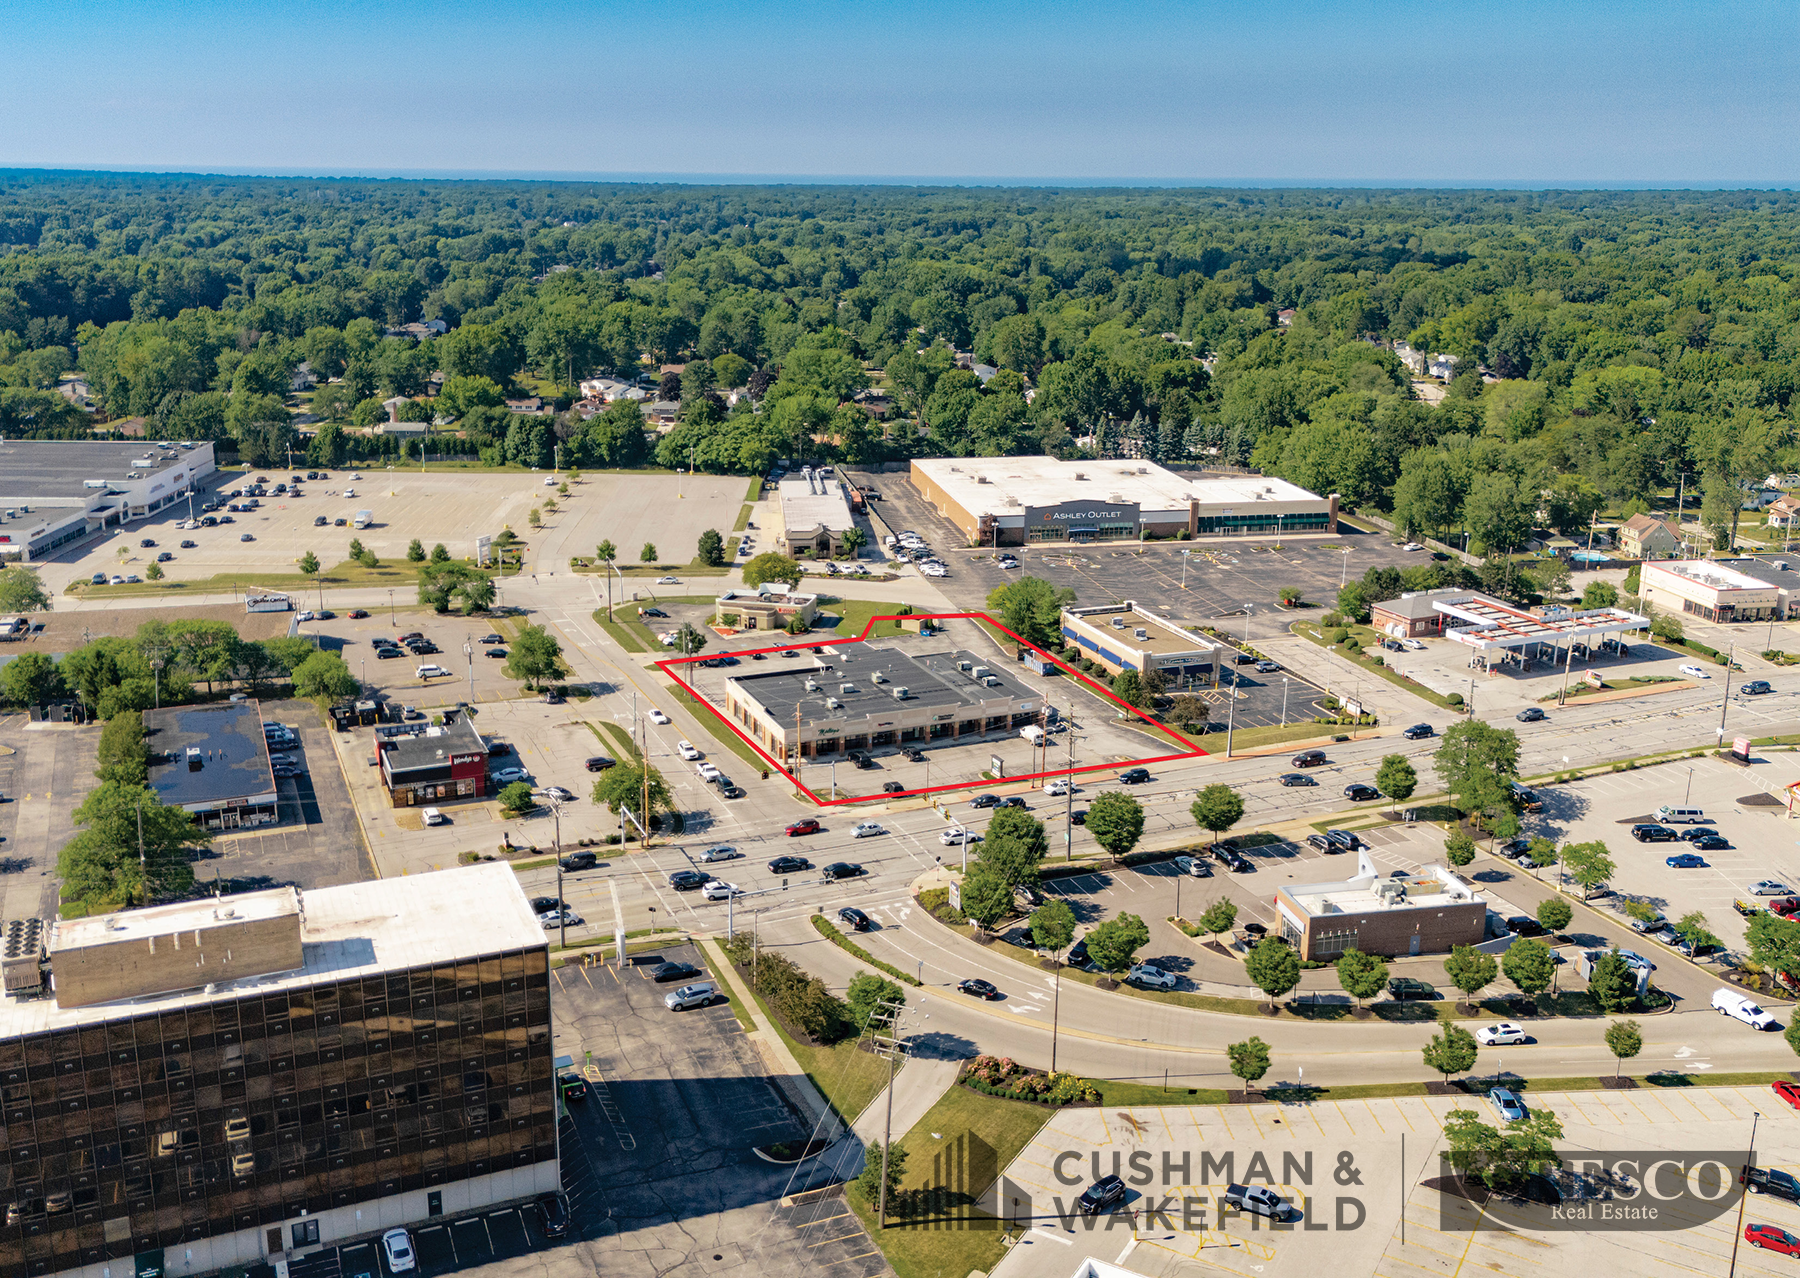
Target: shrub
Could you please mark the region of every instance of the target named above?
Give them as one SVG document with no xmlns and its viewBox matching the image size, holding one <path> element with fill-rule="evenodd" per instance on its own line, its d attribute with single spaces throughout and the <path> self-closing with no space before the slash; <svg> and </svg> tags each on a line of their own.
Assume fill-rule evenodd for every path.
<svg viewBox="0 0 1800 1278">
<path fill-rule="evenodd" d="M 1069 1073 L 1047 1075 L 1025 1069 L 1010 1058 L 978 1057 L 968 1065 L 963 1081 L 970 1087 L 985 1094 L 1049 1104 L 1098 1103 L 1101 1099 L 1100 1089 L 1091 1081 Z"/>
<path fill-rule="evenodd" d="M 1327 636 L 1329 642 L 1333 644 L 1342 644 L 1349 640 L 1351 634 L 1347 628 L 1340 626 L 1331 630 Z"/>
<path fill-rule="evenodd" d="M 1446 694 L 1444 699 L 1449 706 L 1458 707 L 1464 704 L 1464 698 L 1458 693 Z"/>
</svg>

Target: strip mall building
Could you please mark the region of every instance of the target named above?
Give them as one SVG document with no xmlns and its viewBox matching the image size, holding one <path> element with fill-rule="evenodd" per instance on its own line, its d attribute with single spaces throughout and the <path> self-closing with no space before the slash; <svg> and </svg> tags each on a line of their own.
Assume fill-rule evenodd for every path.
<svg viewBox="0 0 1800 1278">
<path fill-rule="evenodd" d="M 927 502 L 964 532 L 970 545 L 1021 545 L 1033 542 L 1136 540 L 1142 537 L 1213 537 L 1336 532 L 1338 497 L 1320 497 L 1283 480 L 1265 476 L 1187 477 L 1145 461 L 1066 461 L 1040 456 L 969 459 L 915 459 L 911 464 L 911 482 Z"/>
</svg>

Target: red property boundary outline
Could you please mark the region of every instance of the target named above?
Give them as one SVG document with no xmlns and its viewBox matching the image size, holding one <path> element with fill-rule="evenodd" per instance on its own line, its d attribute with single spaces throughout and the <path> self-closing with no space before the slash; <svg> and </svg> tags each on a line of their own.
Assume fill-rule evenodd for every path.
<svg viewBox="0 0 1800 1278">
<path fill-rule="evenodd" d="M 1062 778 L 1126 767 L 1204 757 L 1209 753 L 1114 695 L 1110 689 L 1071 667 L 1068 663 L 1036 646 L 982 611 L 939 614 L 891 614 L 871 617 L 857 636 L 717 654 L 744 657 L 759 653 L 769 654 L 866 642 L 877 621 L 928 621 L 970 619 L 989 624 L 1140 720 L 1153 732 L 1164 734 L 1186 750 L 1134 760 L 1044 771 L 1005 778 L 1004 783 Z M 675 667 L 716 658 L 699 655 L 658 660 L 653 664 L 700 704 L 767 763 L 816 804 L 825 807 L 894 800 L 900 798 L 968 790 L 996 783 L 985 781 L 958 783 L 858 797 L 825 798 L 814 792 L 760 746 L 706 697 L 677 673 Z"/>
</svg>

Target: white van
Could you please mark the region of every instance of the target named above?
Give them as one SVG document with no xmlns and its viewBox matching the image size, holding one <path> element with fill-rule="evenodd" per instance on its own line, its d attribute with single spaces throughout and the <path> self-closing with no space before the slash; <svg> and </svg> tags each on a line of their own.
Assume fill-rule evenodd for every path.
<svg viewBox="0 0 1800 1278">
<path fill-rule="evenodd" d="M 1665 824 L 1696 824 L 1704 822 L 1706 818 L 1703 810 L 1698 808 L 1663 805 L 1656 810 L 1654 818 L 1657 822 Z"/>
<path fill-rule="evenodd" d="M 1042 728 L 1036 725 L 1028 725 L 1019 730 L 1019 736 L 1035 746 L 1043 743 L 1046 734 Z"/>
<path fill-rule="evenodd" d="M 1775 1018 L 1746 996 L 1724 988 L 1718 988 L 1711 997 L 1711 1006 L 1721 1014 L 1731 1016 L 1759 1030 L 1773 1030 L 1777 1023 Z"/>
</svg>

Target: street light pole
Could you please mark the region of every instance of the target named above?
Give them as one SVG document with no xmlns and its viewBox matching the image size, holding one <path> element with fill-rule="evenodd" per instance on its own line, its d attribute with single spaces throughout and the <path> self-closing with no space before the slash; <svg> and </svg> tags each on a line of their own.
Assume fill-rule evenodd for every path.
<svg viewBox="0 0 1800 1278">
<path fill-rule="evenodd" d="M 1283 692 L 1282 725 L 1285 728 L 1285 723 L 1288 705 L 1288 697 L 1290 682 L 1289 677 L 1284 674 L 1283 681 L 1284 688 Z"/>
<path fill-rule="evenodd" d="M 1733 1244 L 1732 1253 L 1728 1275 L 1735 1275 L 1735 1265 L 1740 1244 L 1743 1234 L 1743 1219 L 1746 1201 L 1749 1196 L 1747 1190 L 1740 1198 L 1739 1211 Z M 1753 1123 L 1745 1174 L 1746 1182 L 1748 1175 L 1748 1169 L 1754 1166 L 1754 1144 L 1757 1127 L 1760 1119 L 1760 1112 L 1753 1111 Z"/>
<path fill-rule="evenodd" d="M 1234 666 L 1232 671 L 1233 677 L 1232 686 L 1228 693 L 1230 700 L 1228 707 L 1228 715 L 1227 738 L 1225 756 L 1228 760 L 1232 754 L 1236 694 L 1235 690 L 1237 685 L 1238 677 Z"/>
<path fill-rule="evenodd" d="M 1721 714 L 1718 732 L 1721 746 L 1725 730 L 1726 715 L 1729 703 L 1731 671 L 1735 658 L 1735 642 L 1728 649 L 1728 659 L 1726 664 L 1724 690 L 1721 705 Z"/>
<path fill-rule="evenodd" d="M 470 636 L 465 635 L 465 643 L 463 649 L 468 670 L 470 702 L 473 703 L 475 696 L 473 677 L 472 648 Z"/>
</svg>

